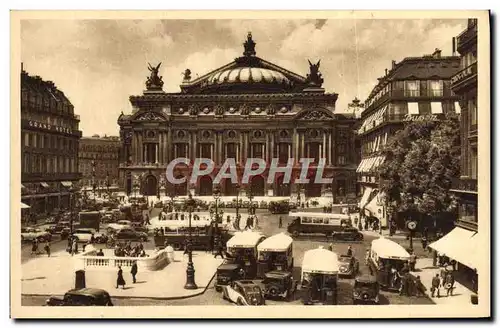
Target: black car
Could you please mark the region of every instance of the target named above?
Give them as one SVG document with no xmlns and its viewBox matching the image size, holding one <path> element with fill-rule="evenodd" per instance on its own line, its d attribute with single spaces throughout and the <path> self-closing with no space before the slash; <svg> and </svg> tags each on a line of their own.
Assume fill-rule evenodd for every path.
<svg viewBox="0 0 500 328">
<path fill-rule="evenodd" d="M 241 266 L 237 264 L 223 263 L 217 269 L 217 274 L 215 288 L 217 292 L 222 292 L 222 286 L 228 285 L 234 281 L 238 280 L 242 278 L 241 271 Z"/>
<path fill-rule="evenodd" d="M 148 240 L 148 236 L 146 233 L 134 230 L 135 229 L 128 228 L 124 228 L 119 230 L 114 234 L 114 239 L 119 240 L 141 241 L 145 242 L 146 241 Z"/>
<path fill-rule="evenodd" d="M 76 289 L 68 291 L 62 298 L 55 296 L 49 298 L 46 302 L 46 306 L 113 306 L 109 293 L 105 290 L 93 288 L 84 288 L 80 289 Z"/>
<path fill-rule="evenodd" d="M 265 277 L 262 282 L 264 294 L 266 298 L 276 299 L 277 298 L 282 298 L 288 300 L 292 300 L 294 294 L 297 289 L 297 281 L 294 280 L 291 272 L 279 271 L 272 271 L 265 274 Z"/>
<path fill-rule="evenodd" d="M 362 276 L 356 277 L 353 290 L 353 304 L 379 304 L 379 291 L 380 287 L 375 277 L 368 275 L 364 275 Z"/>
<path fill-rule="evenodd" d="M 352 227 L 348 227 L 338 231 L 336 231 L 332 233 L 332 240 L 337 241 L 362 241 L 364 237 L 362 233 L 358 231 L 358 229 Z"/>
</svg>

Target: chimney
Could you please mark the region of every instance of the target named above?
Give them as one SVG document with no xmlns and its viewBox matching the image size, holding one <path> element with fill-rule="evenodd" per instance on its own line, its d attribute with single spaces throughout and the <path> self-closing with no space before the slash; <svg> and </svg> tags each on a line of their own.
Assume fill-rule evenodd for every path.
<svg viewBox="0 0 500 328">
<path fill-rule="evenodd" d="M 24 71 L 23 62 L 21 62 L 21 72 L 23 72 Z"/>
<path fill-rule="evenodd" d="M 392 60 L 392 67 L 393 69 L 396 65 L 396 61 L 394 60 Z"/>
<path fill-rule="evenodd" d="M 436 48 L 433 54 L 432 55 L 433 58 L 441 58 L 441 50 L 437 48 Z"/>
<path fill-rule="evenodd" d="M 385 76 L 389 75 L 388 74 L 388 70 L 386 67 L 385 72 Z"/>
<path fill-rule="evenodd" d="M 455 56 L 456 54 L 456 37 L 453 37 L 452 40 L 452 55 Z"/>
</svg>

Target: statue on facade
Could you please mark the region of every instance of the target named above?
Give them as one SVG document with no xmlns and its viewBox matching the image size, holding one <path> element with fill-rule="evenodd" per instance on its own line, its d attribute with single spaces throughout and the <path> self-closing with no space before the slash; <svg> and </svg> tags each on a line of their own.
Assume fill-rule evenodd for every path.
<svg viewBox="0 0 500 328">
<path fill-rule="evenodd" d="M 164 83 L 162 80 L 162 76 L 159 76 L 159 69 L 162 63 L 161 62 L 155 67 L 153 67 L 149 62 L 148 65 L 148 69 L 151 73 L 146 82 L 146 86 L 148 90 L 158 90 L 162 89 Z"/>
<path fill-rule="evenodd" d="M 310 84 L 320 87 L 322 84 L 324 80 L 323 81 L 322 75 L 319 71 L 320 64 L 320 60 L 315 64 L 313 64 L 308 60 L 310 68 L 310 72 L 307 76 L 306 81 Z"/>
<path fill-rule="evenodd" d="M 243 45 L 244 45 L 244 51 L 243 55 L 247 57 L 256 55 L 256 53 L 255 49 L 256 43 L 253 41 L 251 32 L 248 32 L 247 39 Z"/>
<path fill-rule="evenodd" d="M 267 105 L 266 111 L 267 115 L 275 115 L 276 111 L 275 106 L 271 104 L 268 107 Z"/>
<path fill-rule="evenodd" d="M 189 115 L 193 115 L 194 116 L 198 115 L 199 109 L 198 105 L 194 104 L 191 104 L 189 107 Z"/>
<path fill-rule="evenodd" d="M 223 116 L 224 114 L 224 107 L 222 105 L 219 105 L 215 106 L 215 115 L 218 116 Z"/>
<path fill-rule="evenodd" d="M 186 82 L 190 81 L 191 79 L 191 73 L 190 69 L 186 69 L 183 74 L 183 81 Z"/>
<path fill-rule="evenodd" d="M 240 113 L 245 116 L 249 115 L 250 110 L 249 106 L 248 106 L 245 104 L 243 104 L 240 109 Z"/>
</svg>

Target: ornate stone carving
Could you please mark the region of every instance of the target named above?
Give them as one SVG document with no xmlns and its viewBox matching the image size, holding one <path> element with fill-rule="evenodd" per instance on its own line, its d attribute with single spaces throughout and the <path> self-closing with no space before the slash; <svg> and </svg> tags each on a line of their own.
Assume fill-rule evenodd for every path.
<svg viewBox="0 0 500 328">
<path fill-rule="evenodd" d="M 162 76 L 158 76 L 159 70 L 159 69 L 162 63 L 160 62 L 156 67 L 150 66 L 152 65 L 148 63 L 148 69 L 151 73 L 149 77 L 147 77 L 146 86 L 148 90 L 161 90 L 163 86 L 164 82 L 162 80 Z"/>
<path fill-rule="evenodd" d="M 183 81 L 185 82 L 189 82 L 191 79 L 191 73 L 190 69 L 186 69 L 183 74 Z"/>
<path fill-rule="evenodd" d="M 219 116 L 223 116 L 224 114 L 224 110 L 225 110 L 224 106 L 220 105 L 216 105 L 215 108 L 215 115 Z"/>
<path fill-rule="evenodd" d="M 249 115 L 250 109 L 248 105 L 244 104 L 240 106 L 240 111 L 241 115 L 245 116 Z"/>
<path fill-rule="evenodd" d="M 248 32 L 247 39 L 244 44 L 244 51 L 243 55 L 247 57 L 254 56 L 256 55 L 256 53 L 255 49 L 256 43 L 253 41 L 251 32 Z"/>
<path fill-rule="evenodd" d="M 160 115 L 156 113 L 149 111 L 144 114 L 140 115 L 137 119 L 137 120 L 144 121 L 165 121 L 165 119 Z"/>
<path fill-rule="evenodd" d="M 266 111 L 267 115 L 275 115 L 276 113 L 276 109 L 274 105 L 272 104 L 271 104 L 267 106 Z"/>
<path fill-rule="evenodd" d="M 188 112 L 189 110 L 189 115 L 195 116 L 198 115 L 199 111 L 199 106 L 196 104 L 191 104 L 190 106 L 189 104 Z"/>
<path fill-rule="evenodd" d="M 302 120 L 322 120 L 331 119 L 331 117 L 324 113 L 320 111 L 310 111 L 301 117 Z"/>
<path fill-rule="evenodd" d="M 320 64 L 320 60 L 315 64 L 313 64 L 308 60 L 310 68 L 310 72 L 307 76 L 306 78 L 306 82 L 312 85 L 320 87 L 322 84 L 324 80 L 323 81 L 322 75 L 319 71 Z"/>
<path fill-rule="evenodd" d="M 129 131 L 124 133 L 124 143 L 128 145 L 132 143 L 131 142 L 133 134 L 131 131 Z"/>
</svg>

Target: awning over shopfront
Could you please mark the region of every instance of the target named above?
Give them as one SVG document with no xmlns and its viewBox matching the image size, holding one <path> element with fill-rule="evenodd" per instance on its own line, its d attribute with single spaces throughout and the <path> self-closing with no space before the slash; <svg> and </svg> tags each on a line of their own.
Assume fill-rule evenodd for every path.
<svg viewBox="0 0 500 328">
<path fill-rule="evenodd" d="M 359 204 L 360 209 L 364 207 L 367 203 L 370 196 L 373 190 L 371 187 L 366 187 L 363 194 L 362 198 Z"/>
<path fill-rule="evenodd" d="M 457 227 L 438 240 L 430 244 L 429 247 L 444 255 L 473 269 L 477 269 L 477 260 L 476 256 L 479 244 L 477 241 L 479 240 L 476 232 Z"/>
<path fill-rule="evenodd" d="M 365 206 L 365 210 L 367 210 L 370 212 L 370 216 L 376 217 L 377 218 L 381 218 L 382 214 L 382 208 L 383 210 L 382 203 L 383 193 L 379 193 Z"/>
<path fill-rule="evenodd" d="M 40 182 L 40 185 L 45 188 L 48 188 L 50 186 L 45 182 Z"/>
<path fill-rule="evenodd" d="M 26 204 L 21 202 L 21 209 L 25 209 L 30 208 L 30 206 Z"/>
<path fill-rule="evenodd" d="M 72 186 L 72 182 L 68 181 L 62 181 L 61 184 L 65 187 L 70 187 Z"/>
<path fill-rule="evenodd" d="M 22 183 L 21 185 L 21 189 L 25 188 L 25 187 Z"/>
</svg>

